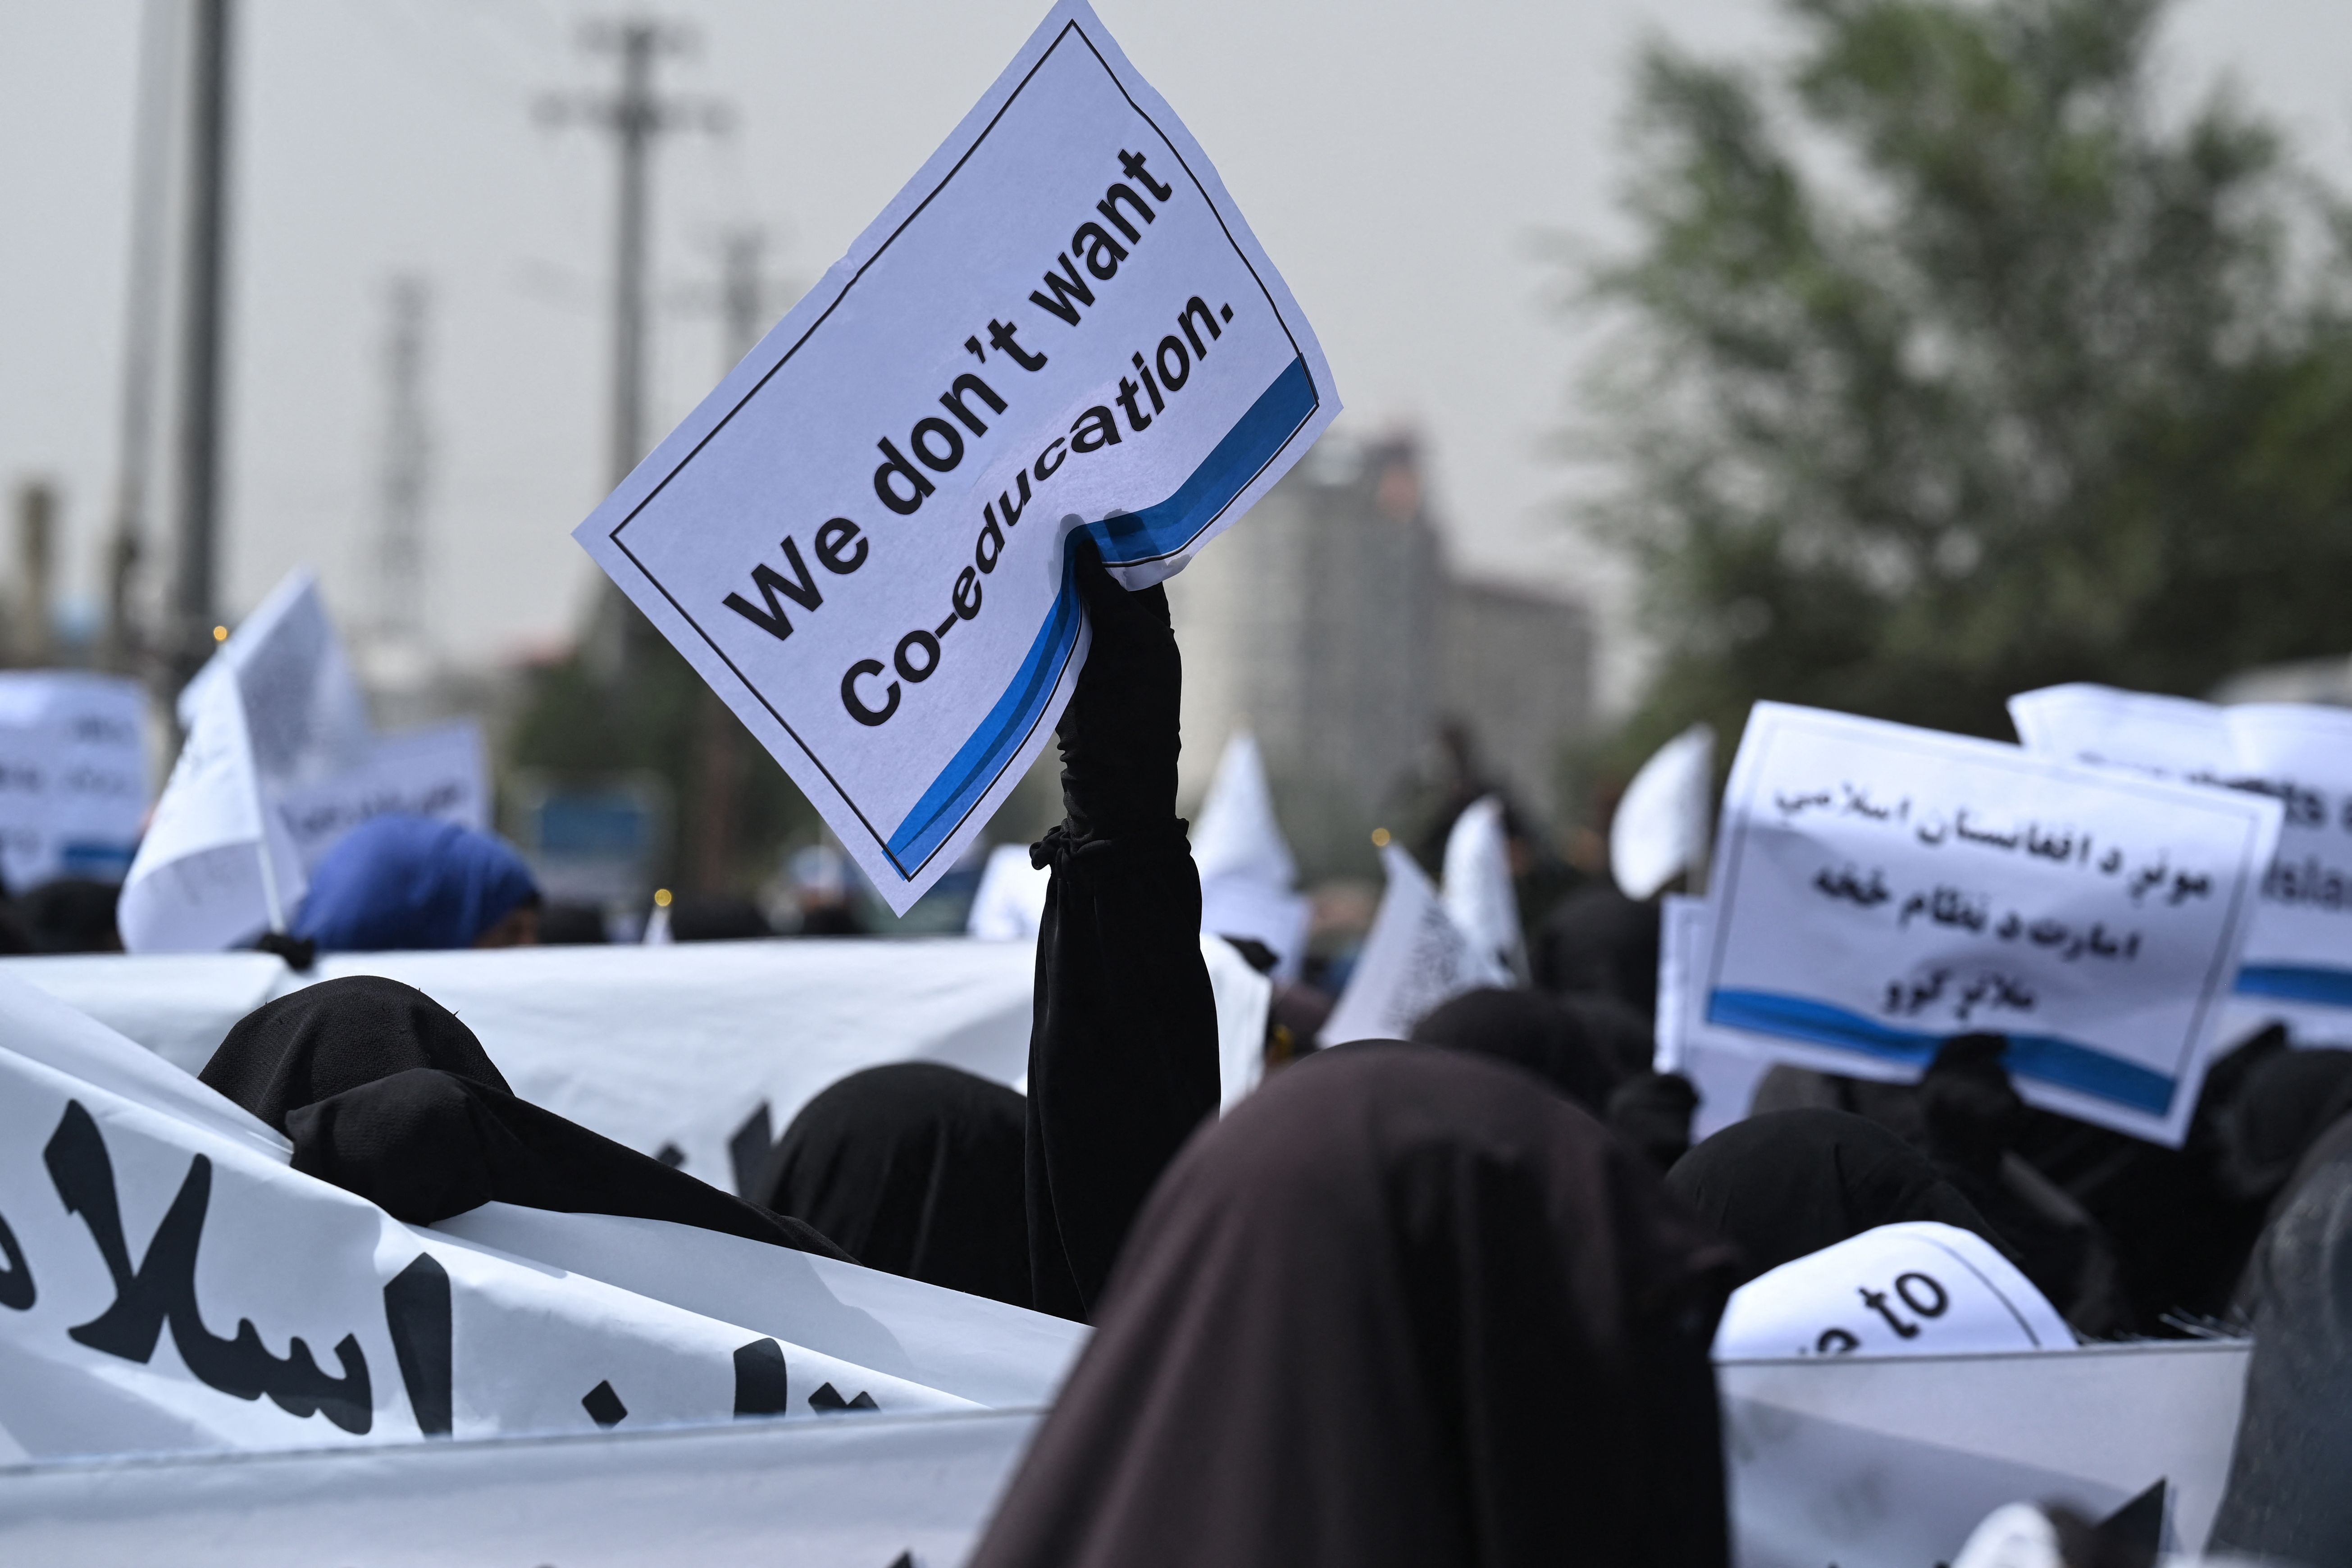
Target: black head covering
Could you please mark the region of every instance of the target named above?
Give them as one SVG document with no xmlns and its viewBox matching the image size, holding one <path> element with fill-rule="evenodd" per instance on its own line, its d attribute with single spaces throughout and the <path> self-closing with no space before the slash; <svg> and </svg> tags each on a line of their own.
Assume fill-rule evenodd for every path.
<svg viewBox="0 0 2352 1568">
<path fill-rule="evenodd" d="M 1559 996 L 1559 1004 L 1577 1021 L 1591 1047 L 1622 1079 L 1653 1071 L 1656 1051 L 1656 1027 L 1651 1009 L 1637 1009 L 1616 997 L 1592 992 Z"/>
<path fill-rule="evenodd" d="M 385 977 L 357 975 L 327 980 L 271 1001 L 237 1021 L 199 1076 L 203 1082 L 283 1132 L 289 1111 L 411 1068 L 433 1068 L 504 1093 L 512 1091 L 471 1030 L 445 1007 L 416 988 Z"/>
<path fill-rule="evenodd" d="M 672 1221 L 838 1258 L 847 1257 L 810 1226 L 776 1215 L 515 1096 L 472 1032 L 428 995 L 385 977 L 351 976 L 320 983 L 268 1004 L 237 1023 L 199 1076 L 202 1081 L 290 1137 L 293 1167 L 368 1199 L 406 1223 L 431 1224 L 494 1200 L 558 1212 L 606 1214 Z"/>
<path fill-rule="evenodd" d="M 757 904 L 744 896 L 725 894 L 681 894 L 672 904 L 670 928 L 673 942 L 684 942 L 760 939 L 773 936 L 773 930 Z"/>
<path fill-rule="evenodd" d="M 2248 1068 L 2234 1096 L 2220 1114 L 2221 1173 L 2231 1189 L 2242 1197 L 2266 1199 L 2277 1192 L 2323 1132 L 2352 1106 L 2352 1051 L 2338 1049 L 2285 1049 L 2266 1054 Z"/>
<path fill-rule="evenodd" d="M 1654 1012 L 1661 943 L 1659 910 L 1656 904 L 1628 900 L 1612 885 L 1601 883 L 1580 888 L 1556 905 L 1537 929 L 1529 955 L 1537 986 L 1556 994 L 1599 994 L 1613 996 L 1647 1016 Z"/>
<path fill-rule="evenodd" d="M 1275 1078 L 1180 1153 L 1139 1219 L 1097 1317 L 1098 1325 L 972 1560 L 973 1568 L 1247 1568 L 1669 1564 L 1710 1568 L 1727 1558 L 1720 1445 L 1708 1348 L 1733 1259 L 1591 1116 L 1510 1068 L 1464 1053 L 1380 1043 L 1322 1051 Z"/>
<path fill-rule="evenodd" d="M 1581 1019 L 1553 999 L 1529 991 L 1486 988 L 1454 996 L 1424 1016 L 1411 1031 L 1412 1043 L 1439 1046 L 1507 1061 L 1545 1079 L 1560 1092 L 1596 1115 L 1602 1113 L 1621 1076 L 1616 1068 L 1592 1044 Z"/>
<path fill-rule="evenodd" d="M 115 919 L 120 889 L 115 885 L 87 879 L 58 879 L 30 890 L 17 903 L 33 951 L 45 953 L 107 952 L 123 951 Z"/>
<path fill-rule="evenodd" d="M 1644 1072 L 1622 1081 L 1609 1096 L 1605 1119 L 1612 1131 L 1647 1158 L 1661 1173 L 1666 1172 L 1690 1150 L 1692 1120 L 1701 1100 L 1694 1085 L 1680 1074 Z"/>
<path fill-rule="evenodd" d="M 1750 1118 L 1716 1132 L 1678 1161 L 1665 1179 L 1667 1187 L 1739 1246 L 1752 1277 L 1885 1224 L 1919 1220 L 1937 1221 L 1973 1231 L 2006 1253 L 2010 1249 L 1973 1206 L 1918 1152 L 1899 1137 L 1860 1115 L 1828 1110 L 1791 1110 Z"/>
<path fill-rule="evenodd" d="M 778 1144 L 767 1207 L 804 1219 L 853 1253 L 865 1266 L 1024 1307 L 1030 1300 L 1024 1165 L 1025 1100 L 1011 1089 L 940 1063 L 909 1062 L 875 1068 L 848 1076 L 822 1091 L 798 1113 Z"/>
</svg>

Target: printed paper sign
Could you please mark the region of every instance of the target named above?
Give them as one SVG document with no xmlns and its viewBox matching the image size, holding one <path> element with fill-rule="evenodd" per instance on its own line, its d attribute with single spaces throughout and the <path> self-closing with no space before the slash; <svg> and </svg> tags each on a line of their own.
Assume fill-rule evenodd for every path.
<svg viewBox="0 0 2352 1568">
<path fill-rule="evenodd" d="M 21 892 L 59 878 L 88 878 L 119 883 L 130 866 L 148 800 L 144 695 L 133 679 L 75 671 L 0 671 L 0 872 L 11 892 Z"/>
<path fill-rule="evenodd" d="M 362 763 L 327 780 L 282 791 L 271 805 L 288 838 L 299 852 L 306 875 L 351 830 L 374 816 L 395 812 L 440 819 L 486 832 L 489 826 L 488 772 L 479 726 L 471 721 L 458 721 L 377 740 Z"/>
<path fill-rule="evenodd" d="M 1749 1036 L 1774 1057 L 1832 1071 L 1907 1079 L 1922 1068 L 1946 1037 L 1979 1030 L 2009 1037 L 2006 1065 L 2022 1094 L 2042 1107 L 2175 1145 L 2185 1133 L 2220 1006 L 2231 984 L 2260 881 L 2279 839 L 2281 806 L 2273 800 L 2062 762 L 2005 745 L 1802 708 L 1761 702 L 1754 710 L 1733 769 L 1713 879 L 1710 942 L 1702 978 L 1705 1022 Z"/>
<path fill-rule="evenodd" d="M 2238 1022 L 2216 1045 L 2228 1043 L 2268 1016 L 2280 1016 L 2333 1044 L 2352 1030 L 2352 711 L 2296 703 L 2223 706 L 2076 683 L 2025 693 L 2010 700 L 2010 713 L 2027 749 L 2271 796 L 2283 805 L 2283 826 L 2276 854 L 2263 876 L 2235 988 Z"/>
<path fill-rule="evenodd" d="M 2056 1309 L 1995 1247 L 1972 1232 L 1935 1222 L 1908 1222 L 1877 1227 L 1770 1270 L 1732 1293 L 1718 1328 L 1713 1352 L 1717 1359 L 1824 1355 L 1917 1355 L 2074 1348 L 2075 1338 Z"/>
<path fill-rule="evenodd" d="M 575 538 L 709 681 L 800 784 L 892 908 L 903 912 L 959 856 L 1047 741 L 1087 649 L 1068 535 L 1083 527 L 1129 588 L 1162 581 L 1274 483 L 1338 412 L 1339 401 L 1316 338 L 1198 145 L 1081 0 L 1063 0 L 955 132 L 820 284 L 575 532 Z"/>
</svg>

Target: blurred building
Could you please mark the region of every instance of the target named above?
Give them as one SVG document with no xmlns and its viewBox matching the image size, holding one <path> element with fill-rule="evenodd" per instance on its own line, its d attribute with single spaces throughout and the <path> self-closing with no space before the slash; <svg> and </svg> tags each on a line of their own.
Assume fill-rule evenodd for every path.
<svg viewBox="0 0 2352 1568">
<path fill-rule="evenodd" d="M 1427 510 L 1414 448 L 1404 439 L 1360 445 L 1328 437 L 1246 518 L 1168 584 L 1185 662 L 1182 796 L 1197 803 L 1232 731 L 1246 727 L 1259 738 L 1286 834 L 1309 870 L 1360 861 L 1367 830 L 1410 796 L 1429 764 L 1439 725 L 1456 721 L 1468 731 L 1482 766 L 1539 819 L 1551 815 L 1559 749 L 1589 721 L 1592 634 L 1583 607 L 1530 591 L 1465 583 L 1453 577 Z"/>
</svg>

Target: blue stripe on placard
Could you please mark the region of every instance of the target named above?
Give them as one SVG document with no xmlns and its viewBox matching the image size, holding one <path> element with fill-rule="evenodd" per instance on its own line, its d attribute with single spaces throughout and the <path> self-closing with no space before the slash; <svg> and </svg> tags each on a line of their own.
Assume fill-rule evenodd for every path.
<svg viewBox="0 0 2352 1568">
<path fill-rule="evenodd" d="M 1841 1048 L 1924 1068 L 1947 1037 L 1893 1027 L 1853 1012 L 1819 1001 L 1769 992 L 1719 989 L 1710 992 L 1707 1021 L 1727 1026 Z M 2053 1037 L 2009 1034 L 2004 1065 L 2014 1073 L 2161 1117 L 2168 1111 L 2178 1084 L 2173 1078 L 2097 1048 Z"/>
<path fill-rule="evenodd" d="M 1063 582 L 1053 608 L 1010 686 L 891 835 L 886 851 L 909 879 L 988 790 L 1034 725 L 1056 686 L 1083 616 L 1075 586 L 1075 560 L 1066 555 Z M 1181 549 L 1239 495 L 1312 413 L 1318 403 L 1304 359 L 1294 359 L 1170 499 L 1142 510 L 1087 526 L 1109 565 L 1129 564 L 1160 558 Z"/>
<path fill-rule="evenodd" d="M 1158 504 L 1096 524 L 1093 531 L 1108 564 L 1119 565 L 1159 559 L 1182 549 L 1239 494 L 1315 410 L 1318 400 L 1304 359 L 1294 359 L 1173 495 Z"/>
<path fill-rule="evenodd" d="M 2352 971 L 2317 965 L 2252 964 L 2241 967 L 2234 988 L 2237 993 L 2297 1002 L 2352 1008 Z"/>
</svg>

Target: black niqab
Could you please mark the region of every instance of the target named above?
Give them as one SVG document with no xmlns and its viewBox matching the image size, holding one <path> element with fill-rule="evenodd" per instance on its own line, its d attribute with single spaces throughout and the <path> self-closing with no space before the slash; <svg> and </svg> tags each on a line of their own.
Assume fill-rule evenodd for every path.
<svg viewBox="0 0 2352 1568">
<path fill-rule="evenodd" d="M 1011 1089 L 943 1064 L 908 1061 L 852 1073 L 821 1092 L 797 1114 L 779 1142 L 767 1207 L 807 1221 L 871 1268 L 1025 1308 L 1030 1299 L 1024 1168 L 1025 1101 Z"/>
<path fill-rule="evenodd" d="M 1675 1163 L 1665 1178 L 1666 1186 L 1740 1247 L 1750 1278 L 1883 1225 L 1906 1221 L 1936 1221 L 1973 1231 L 2007 1254 L 2010 1249 L 1989 1223 L 1919 1152 L 1892 1132 L 1862 1116 L 1829 1110 L 1792 1110 L 1752 1117 L 1712 1134 Z"/>
<path fill-rule="evenodd" d="M 1620 1079 L 1619 1070 L 1589 1038 L 1583 1019 L 1552 998 L 1530 991 L 1483 988 L 1454 996 L 1428 1014 L 1411 1030 L 1412 1042 L 1471 1052 L 1510 1063 L 1539 1078 L 1590 1111 L 1601 1115 Z"/>
<path fill-rule="evenodd" d="M 1654 1012 L 1661 944 L 1660 916 L 1657 904 L 1628 899 L 1612 884 L 1599 883 L 1577 889 L 1555 906 L 1534 932 L 1529 961 L 1537 986 L 1554 994 L 1595 994 L 1612 996 L 1647 1016 Z"/>
<path fill-rule="evenodd" d="M 469 1028 L 420 990 L 383 977 L 352 976 L 322 982 L 271 1002 L 238 1021 L 199 1077 L 205 1083 L 291 1138 L 294 1167 L 368 1199 L 406 1223 L 431 1224 L 494 1200 L 559 1212 L 605 1214 L 671 1221 L 843 1258 L 847 1256 L 810 1226 L 776 1215 L 516 1097 Z"/>
<path fill-rule="evenodd" d="M 1269 1568 L 1341 1563 L 1351 1568 L 1513 1568 L 1541 1563 L 1721 1565 L 1727 1559 L 1726 1509 L 1709 1346 L 1733 1258 L 1595 1119 L 1515 1068 L 1463 1053 L 1380 1043 L 1326 1050 L 1283 1072 L 1188 1145 L 1155 1192 L 1121 1258 L 1091 1339 L 973 1558 L 973 1568 Z"/>
</svg>

